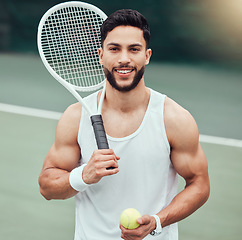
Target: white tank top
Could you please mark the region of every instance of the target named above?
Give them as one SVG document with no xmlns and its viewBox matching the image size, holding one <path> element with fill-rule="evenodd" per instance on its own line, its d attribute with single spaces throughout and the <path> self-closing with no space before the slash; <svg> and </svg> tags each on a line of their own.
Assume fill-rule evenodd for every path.
<svg viewBox="0 0 242 240">
<path fill-rule="evenodd" d="M 151 215 L 155 214 L 168 205 L 177 193 L 177 174 L 170 160 L 170 149 L 165 130 L 163 115 L 165 95 L 163 95 L 150 89 L 151 92 L 148 107 L 140 127 L 132 135 L 122 138 L 115 138 L 107 136 L 110 148 L 121 158 L 118 162 L 120 171 L 116 175 L 104 177 L 99 183 L 90 185 L 84 192 L 80 192 L 75 196 L 76 204 L 76 215 L 75 240 L 114 240 L 121 239 L 121 232 L 119 228 L 119 220 L 121 212 L 127 208 L 136 208 L 142 215 L 147 214 Z M 89 115 L 83 107 L 79 130 L 78 140 L 81 150 L 81 155 L 80 164 L 87 163 L 93 152 L 97 148 Z M 178 240 L 178 229 L 177 224 L 173 224 L 164 228 L 162 234 L 155 237 L 148 235 L 145 239 Z M 84 99 L 95 113 L 97 106 L 97 92 Z"/>
</svg>

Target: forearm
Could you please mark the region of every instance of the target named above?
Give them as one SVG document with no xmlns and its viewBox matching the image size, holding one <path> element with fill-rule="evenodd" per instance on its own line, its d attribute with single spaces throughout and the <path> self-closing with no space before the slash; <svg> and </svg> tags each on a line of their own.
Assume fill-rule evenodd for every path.
<svg viewBox="0 0 242 240">
<path fill-rule="evenodd" d="M 184 187 L 186 188 L 182 191 L 173 199 L 169 205 L 157 214 L 160 218 L 162 227 L 164 227 L 179 221 L 187 217 L 197 210 L 200 207 L 207 201 L 209 194 L 209 183 L 204 184 L 204 182 L 200 184 L 194 182 Z"/>
<path fill-rule="evenodd" d="M 77 191 L 72 188 L 69 182 L 69 178 L 70 172 L 61 169 L 55 168 L 51 168 L 43 171 L 39 177 L 39 180 L 40 192 L 47 200 L 56 199 L 67 199 L 72 197 L 77 194 Z"/>
</svg>

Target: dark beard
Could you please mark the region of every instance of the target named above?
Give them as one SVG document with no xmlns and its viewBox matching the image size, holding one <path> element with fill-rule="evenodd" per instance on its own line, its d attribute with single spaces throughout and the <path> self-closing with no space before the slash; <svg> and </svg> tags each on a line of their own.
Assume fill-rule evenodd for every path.
<svg viewBox="0 0 242 240">
<path fill-rule="evenodd" d="M 127 92 L 132 90 L 137 86 L 144 74 L 145 68 L 144 66 L 136 73 L 132 82 L 129 86 L 126 86 L 122 87 L 118 85 L 113 74 L 106 68 L 104 68 L 104 72 L 108 81 L 113 88 L 121 92 Z"/>
</svg>

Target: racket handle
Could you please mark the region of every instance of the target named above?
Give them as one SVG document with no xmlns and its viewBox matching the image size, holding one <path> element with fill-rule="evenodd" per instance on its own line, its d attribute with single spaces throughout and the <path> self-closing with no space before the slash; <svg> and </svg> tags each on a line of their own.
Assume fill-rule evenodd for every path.
<svg viewBox="0 0 242 240">
<path fill-rule="evenodd" d="M 100 115 L 93 115 L 92 117 L 91 115 L 91 120 L 93 127 L 96 140 L 98 148 L 99 149 L 109 149 L 109 147 L 106 136 L 105 130 L 103 124 L 102 116 Z"/>
<path fill-rule="evenodd" d="M 103 123 L 102 116 L 100 115 L 93 115 L 92 117 L 91 115 L 91 120 L 93 127 L 96 140 L 98 148 L 99 149 L 109 149 L 108 141 L 107 140 L 105 131 Z M 110 167 L 106 169 L 109 170 L 114 169 L 113 167 Z"/>
</svg>

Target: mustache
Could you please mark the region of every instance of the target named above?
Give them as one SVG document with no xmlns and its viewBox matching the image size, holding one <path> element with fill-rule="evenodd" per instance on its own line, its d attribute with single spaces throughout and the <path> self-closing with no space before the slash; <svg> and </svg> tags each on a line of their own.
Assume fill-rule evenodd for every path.
<svg viewBox="0 0 242 240">
<path fill-rule="evenodd" d="M 134 69 L 136 70 L 136 67 L 126 64 L 121 64 L 123 65 L 120 65 L 113 67 L 113 71 L 115 69 L 127 68 Z"/>
</svg>

